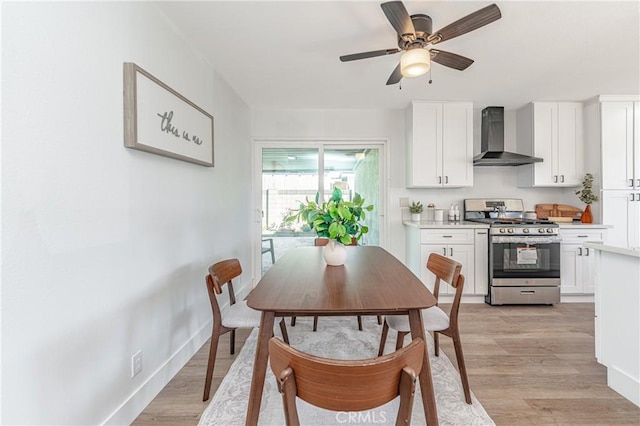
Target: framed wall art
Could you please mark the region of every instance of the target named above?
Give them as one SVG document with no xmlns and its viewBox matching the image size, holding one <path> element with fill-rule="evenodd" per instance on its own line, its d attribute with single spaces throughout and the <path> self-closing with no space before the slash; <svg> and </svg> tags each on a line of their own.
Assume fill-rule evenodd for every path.
<svg viewBox="0 0 640 426">
<path fill-rule="evenodd" d="M 126 147 L 144 151 L 209 167 L 214 167 L 214 117 L 134 63 L 124 63 L 124 143 Z"/>
</svg>

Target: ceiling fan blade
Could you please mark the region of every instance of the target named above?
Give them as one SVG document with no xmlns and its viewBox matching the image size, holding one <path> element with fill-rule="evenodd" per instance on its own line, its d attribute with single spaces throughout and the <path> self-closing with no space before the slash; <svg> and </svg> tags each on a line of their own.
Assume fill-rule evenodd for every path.
<svg viewBox="0 0 640 426">
<path fill-rule="evenodd" d="M 429 41 L 433 44 L 439 43 L 467 33 L 493 22 L 501 18 L 501 12 L 497 5 L 493 4 L 468 15 L 441 29 L 441 30 L 434 32 Z"/>
<path fill-rule="evenodd" d="M 359 53 L 340 56 L 340 61 L 344 62 L 356 60 L 369 58 L 388 55 L 393 54 L 400 52 L 400 49 L 397 48 L 393 49 L 386 49 L 374 51 L 364 52 Z"/>
<path fill-rule="evenodd" d="M 431 60 L 445 66 L 462 71 L 469 67 L 474 61 L 471 59 L 452 53 L 435 49 L 430 49 Z"/>
<path fill-rule="evenodd" d="M 399 83 L 402 78 L 403 77 L 401 72 L 400 63 L 398 63 L 398 64 L 390 76 L 386 83 L 386 85 L 391 85 Z"/>
<path fill-rule="evenodd" d="M 415 29 L 412 20 L 405 7 L 401 1 L 392 1 L 390 2 L 382 3 L 381 7 L 385 15 L 396 31 L 399 37 L 401 37 L 406 34 L 411 34 L 415 37 Z"/>
</svg>

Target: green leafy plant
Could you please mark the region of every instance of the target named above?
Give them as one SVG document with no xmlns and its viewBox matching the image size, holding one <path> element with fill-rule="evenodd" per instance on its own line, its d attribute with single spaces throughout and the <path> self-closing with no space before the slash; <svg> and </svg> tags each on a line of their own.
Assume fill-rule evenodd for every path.
<svg viewBox="0 0 640 426">
<path fill-rule="evenodd" d="M 598 197 L 592 192 L 593 180 L 593 175 L 590 173 L 586 173 L 584 177 L 582 182 L 583 188 L 582 190 L 575 191 L 575 193 L 582 202 L 588 205 L 596 201 L 598 201 Z"/>
<path fill-rule="evenodd" d="M 320 203 L 320 194 L 316 192 L 315 201 L 310 201 L 307 196 L 306 203 L 301 203 L 299 209 L 293 214 L 285 219 L 288 221 L 301 220 L 305 222 L 321 237 L 336 240 L 344 244 L 351 244 L 353 238 L 358 240 L 369 231 L 368 227 L 362 223 L 366 217 L 366 211 L 371 212 L 373 209 L 373 205 L 364 206 L 364 199 L 356 192 L 352 201 L 345 201 L 341 190 L 337 187 L 332 190 L 332 195 L 329 201 Z"/>
<path fill-rule="evenodd" d="M 416 202 L 414 200 L 409 207 L 409 209 L 410 213 L 414 214 L 418 214 L 423 212 L 423 206 L 420 201 Z"/>
</svg>

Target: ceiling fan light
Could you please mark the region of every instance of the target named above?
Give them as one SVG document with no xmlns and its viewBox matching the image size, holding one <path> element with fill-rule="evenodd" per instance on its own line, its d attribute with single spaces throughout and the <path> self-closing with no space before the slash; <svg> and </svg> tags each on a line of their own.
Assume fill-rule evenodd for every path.
<svg viewBox="0 0 640 426">
<path fill-rule="evenodd" d="M 429 51 L 423 48 L 417 48 L 406 51 L 402 56 L 400 61 L 401 73 L 404 77 L 416 77 L 424 74 L 428 72 L 430 68 L 430 55 Z"/>
</svg>

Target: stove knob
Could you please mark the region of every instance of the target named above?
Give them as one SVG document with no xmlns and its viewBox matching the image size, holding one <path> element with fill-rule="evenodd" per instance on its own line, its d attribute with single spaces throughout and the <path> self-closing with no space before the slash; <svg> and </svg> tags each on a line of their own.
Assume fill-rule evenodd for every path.
<svg viewBox="0 0 640 426">
<path fill-rule="evenodd" d="M 531 231 L 527 228 L 524 228 L 523 231 L 523 233 L 528 233 Z"/>
<path fill-rule="evenodd" d="M 543 233 L 546 231 L 542 228 L 539 228 L 538 231 L 539 233 Z"/>
<path fill-rule="evenodd" d="M 506 232 L 504 228 L 500 228 L 499 231 L 501 233 L 505 233 Z"/>
<path fill-rule="evenodd" d="M 510 228 L 508 229 L 508 233 L 514 233 L 514 229 Z"/>
<path fill-rule="evenodd" d="M 553 229 L 551 228 L 547 228 L 546 231 L 548 233 L 553 233 Z"/>
</svg>

